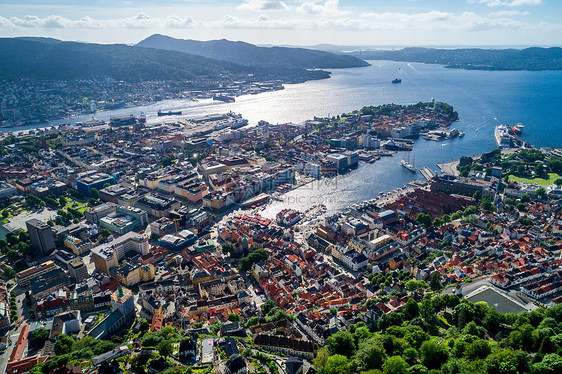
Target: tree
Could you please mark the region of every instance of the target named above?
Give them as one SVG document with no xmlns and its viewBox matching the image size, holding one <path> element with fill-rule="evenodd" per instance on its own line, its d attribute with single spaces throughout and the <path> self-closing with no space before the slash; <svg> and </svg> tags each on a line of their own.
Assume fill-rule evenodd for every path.
<svg viewBox="0 0 562 374">
<path fill-rule="evenodd" d="M 536 176 L 540 178 L 544 178 L 545 175 L 544 166 L 543 164 L 537 164 L 534 169 L 534 172 Z"/>
<path fill-rule="evenodd" d="M 411 320 L 419 316 L 419 306 L 417 302 L 414 299 L 410 298 L 406 303 L 404 309 L 404 314 L 406 318 L 406 319 Z"/>
<path fill-rule="evenodd" d="M 359 348 L 356 355 L 357 366 L 360 371 L 364 371 L 374 369 L 380 369 L 386 357 L 385 351 L 376 338 L 372 338 L 360 344 Z"/>
<path fill-rule="evenodd" d="M 174 159 L 170 156 L 168 157 L 164 157 L 161 162 L 161 164 L 163 167 L 167 167 L 172 165 Z"/>
<path fill-rule="evenodd" d="M 74 339 L 69 336 L 65 334 L 61 334 L 57 336 L 56 341 L 54 348 L 55 354 L 60 355 L 71 352 L 72 346 L 74 343 Z"/>
<path fill-rule="evenodd" d="M 45 342 L 49 339 L 50 334 L 49 330 L 42 328 L 37 328 L 39 329 L 35 329 L 30 335 L 29 338 L 29 342 L 31 346 L 36 347 L 42 347 Z"/>
<path fill-rule="evenodd" d="M 475 310 L 473 306 L 467 303 L 462 303 L 454 307 L 452 314 L 453 321 L 454 321 L 459 329 L 464 328 L 466 324 L 474 319 Z"/>
<path fill-rule="evenodd" d="M 441 281 L 442 277 L 441 273 L 437 272 L 433 273 L 430 283 L 430 286 L 431 290 L 436 291 L 441 289 L 442 287 Z"/>
<path fill-rule="evenodd" d="M 521 197 L 521 201 L 525 203 L 525 202 L 529 202 L 530 200 L 530 195 L 529 195 L 525 193 L 526 194 L 522 194 Z"/>
<path fill-rule="evenodd" d="M 535 191 L 535 195 L 541 197 L 541 198 L 545 198 L 547 194 L 546 195 L 546 191 L 544 187 L 540 187 Z"/>
<path fill-rule="evenodd" d="M 487 341 L 480 339 L 473 341 L 467 348 L 466 353 L 467 358 L 471 360 L 484 359 L 491 353 L 491 349 Z"/>
<path fill-rule="evenodd" d="M 316 354 L 316 356 L 313 360 L 313 363 L 317 370 L 322 371 L 325 366 L 330 356 L 330 353 L 327 347 L 321 347 Z"/>
<path fill-rule="evenodd" d="M 499 313 L 496 309 L 492 308 L 490 308 L 487 312 L 485 316 L 482 321 L 483 326 L 489 331 L 492 332 L 496 332 L 498 331 L 503 319 L 503 315 Z"/>
<path fill-rule="evenodd" d="M 414 279 L 407 281 L 404 286 L 407 290 L 412 292 L 418 290 L 424 289 L 428 287 L 427 283 L 424 281 L 419 280 L 421 281 L 413 280 Z"/>
<path fill-rule="evenodd" d="M 106 230 L 105 228 L 101 230 L 100 234 L 103 239 L 107 239 L 111 234 L 111 233 L 107 228 Z"/>
<path fill-rule="evenodd" d="M 168 340 L 162 340 L 157 346 L 158 351 L 161 356 L 166 357 L 170 356 L 172 354 L 173 350 L 173 348 L 171 342 Z"/>
<path fill-rule="evenodd" d="M 406 374 L 409 366 L 407 362 L 403 358 L 399 356 L 393 356 L 388 358 L 386 362 L 384 363 L 383 368 L 383 372 L 386 374 Z"/>
<path fill-rule="evenodd" d="M 370 338 L 371 338 L 372 334 L 368 328 L 364 325 L 357 327 L 353 333 L 354 339 L 356 342 L 356 344 L 360 344 L 361 342 L 365 341 Z"/>
<path fill-rule="evenodd" d="M 94 188 L 93 187 L 90 191 L 90 197 L 93 199 L 97 199 L 95 200 L 99 199 L 99 193 L 98 189 Z"/>
<path fill-rule="evenodd" d="M 554 180 L 554 184 L 558 186 L 562 186 L 562 178 L 556 178 L 558 179 Z"/>
<path fill-rule="evenodd" d="M 430 216 L 426 213 L 419 213 L 416 218 L 416 222 L 423 226 L 428 230 L 430 230 L 432 227 L 432 223 L 431 216 Z"/>
<path fill-rule="evenodd" d="M 444 344 L 438 345 L 434 340 L 430 340 L 424 342 L 421 346 L 420 350 L 421 356 L 421 360 L 424 365 L 431 369 L 438 369 L 447 359 L 449 357 Z"/>
<path fill-rule="evenodd" d="M 532 369 L 533 374 L 553 374 L 562 372 L 562 356 L 555 353 L 545 355 L 542 361 L 538 363 L 533 364 Z"/>
<path fill-rule="evenodd" d="M 342 355 L 347 357 L 351 357 L 355 350 L 355 341 L 351 333 L 347 331 L 339 331 L 331 335 L 327 340 L 327 344 L 328 348 L 332 354 L 337 355 Z"/>
<path fill-rule="evenodd" d="M 416 365 L 409 367 L 407 372 L 409 373 L 407 374 L 428 374 L 429 372 L 429 370 L 424 366 L 420 364 L 416 364 Z"/>
<path fill-rule="evenodd" d="M 267 300 L 261 307 L 262 313 L 265 315 L 269 314 L 270 311 L 276 306 L 273 300 Z"/>
<path fill-rule="evenodd" d="M 476 206 L 471 205 L 464 210 L 463 215 L 465 217 L 479 213 L 476 207 Z"/>
<path fill-rule="evenodd" d="M 462 329 L 462 333 L 465 334 L 472 335 L 481 338 L 483 338 L 485 332 L 483 327 L 479 326 L 473 321 L 471 321 Z"/>
<path fill-rule="evenodd" d="M 348 374 L 349 370 L 349 363 L 348 358 L 342 355 L 336 354 L 337 355 L 330 356 L 327 360 L 322 371 L 322 374 Z"/>
<path fill-rule="evenodd" d="M 234 313 L 230 313 L 227 318 L 228 320 L 229 321 L 234 322 L 238 322 L 242 320 L 242 319 L 239 314 Z"/>
<path fill-rule="evenodd" d="M 490 213 L 494 212 L 496 208 L 495 207 L 493 203 L 491 201 L 489 197 L 485 196 L 481 199 L 480 208 L 486 213 Z"/>
<path fill-rule="evenodd" d="M 422 344 L 425 341 L 429 339 L 429 335 L 424 331 L 420 329 L 421 330 L 415 330 L 408 334 L 404 337 L 407 342 L 413 347 L 415 348 L 419 348 Z"/>
<path fill-rule="evenodd" d="M 233 253 L 235 249 L 234 245 L 230 243 L 225 243 L 227 244 L 222 245 L 222 250 L 224 254 L 226 254 Z"/>
<path fill-rule="evenodd" d="M 473 194 L 473 198 L 477 201 L 475 202 L 479 202 L 482 197 L 482 195 L 481 191 L 477 191 Z"/>
<path fill-rule="evenodd" d="M 402 355 L 402 357 L 406 360 L 408 364 L 413 365 L 417 363 L 418 357 L 418 353 L 416 349 L 411 347 L 406 349 L 405 349 Z"/>
</svg>

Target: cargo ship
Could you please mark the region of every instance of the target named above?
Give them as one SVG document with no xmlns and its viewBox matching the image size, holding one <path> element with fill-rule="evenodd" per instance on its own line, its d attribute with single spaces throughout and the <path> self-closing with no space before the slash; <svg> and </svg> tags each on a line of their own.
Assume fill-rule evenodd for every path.
<svg viewBox="0 0 562 374">
<path fill-rule="evenodd" d="M 507 148 L 511 147 L 512 143 L 512 137 L 509 135 L 507 127 L 503 125 L 498 125 L 500 126 L 496 126 L 494 135 L 495 135 L 496 142 L 499 148 Z"/>
<path fill-rule="evenodd" d="M 182 113 L 182 111 L 171 111 L 163 112 L 160 110 L 159 109 L 157 113 L 159 117 L 160 116 L 164 116 L 177 115 L 181 115 Z"/>
<path fill-rule="evenodd" d="M 390 82 L 394 84 L 401 83 L 401 79 L 399 78 L 396 78 Z"/>
<path fill-rule="evenodd" d="M 230 96 L 223 95 L 219 95 L 215 94 L 214 96 L 213 94 L 213 100 L 221 101 L 226 102 L 234 102 L 235 100 L 235 98 Z"/>
<path fill-rule="evenodd" d="M 522 130 L 524 126 L 520 123 L 516 125 L 511 127 L 511 129 L 516 135 L 520 136 L 522 134 Z"/>
</svg>

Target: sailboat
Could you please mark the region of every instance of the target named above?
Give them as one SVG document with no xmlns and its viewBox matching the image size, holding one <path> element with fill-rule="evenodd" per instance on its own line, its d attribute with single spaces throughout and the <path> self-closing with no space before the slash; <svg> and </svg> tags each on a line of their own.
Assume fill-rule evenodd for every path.
<svg viewBox="0 0 562 374">
<path fill-rule="evenodd" d="M 401 165 L 405 168 L 412 172 L 417 172 L 417 168 L 412 164 L 410 164 L 409 159 L 409 154 L 407 160 L 402 159 L 401 161 Z"/>
</svg>

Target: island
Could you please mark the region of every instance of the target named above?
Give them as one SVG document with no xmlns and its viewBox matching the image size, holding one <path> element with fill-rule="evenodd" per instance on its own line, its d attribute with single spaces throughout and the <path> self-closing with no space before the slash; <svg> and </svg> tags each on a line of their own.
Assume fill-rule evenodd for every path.
<svg viewBox="0 0 562 374">
<path fill-rule="evenodd" d="M 368 60 L 386 60 L 416 62 L 444 65 L 449 68 L 459 68 L 473 70 L 562 70 L 562 48 L 557 47 L 547 48 L 536 47 L 521 49 L 491 49 L 473 48 L 451 49 L 421 48 L 416 47 L 396 50 L 363 50 L 351 52 L 348 54 Z"/>
</svg>

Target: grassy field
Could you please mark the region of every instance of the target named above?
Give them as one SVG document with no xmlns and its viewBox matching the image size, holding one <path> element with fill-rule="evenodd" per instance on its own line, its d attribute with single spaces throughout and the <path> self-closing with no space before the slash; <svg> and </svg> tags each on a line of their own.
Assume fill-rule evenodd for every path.
<svg viewBox="0 0 562 374">
<path fill-rule="evenodd" d="M 518 177 L 511 175 L 509 177 L 510 182 L 511 180 L 522 183 L 528 183 L 540 185 L 545 186 L 553 185 L 555 180 L 559 178 L 560 178 L 558 174 L 554 173 L 550 173 L 548 174 L 549 178 L 548 179 L 538 178 L 524 178 Z"/>
</svg>

